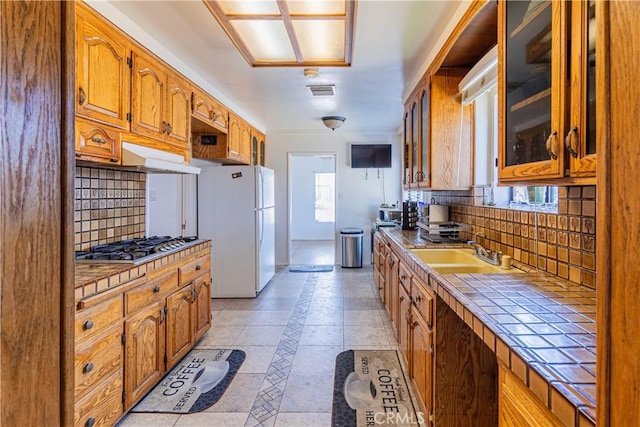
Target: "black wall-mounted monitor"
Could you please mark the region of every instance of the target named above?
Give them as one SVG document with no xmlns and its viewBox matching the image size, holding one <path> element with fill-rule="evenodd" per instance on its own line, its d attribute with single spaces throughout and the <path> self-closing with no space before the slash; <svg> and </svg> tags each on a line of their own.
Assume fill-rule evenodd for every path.
<svg viewBox="0 0 640 427">
<path fill-rule="evenodd" d="M 391 168 L 391 144 L 351 144 L 351 168 Z"/>
</svg>

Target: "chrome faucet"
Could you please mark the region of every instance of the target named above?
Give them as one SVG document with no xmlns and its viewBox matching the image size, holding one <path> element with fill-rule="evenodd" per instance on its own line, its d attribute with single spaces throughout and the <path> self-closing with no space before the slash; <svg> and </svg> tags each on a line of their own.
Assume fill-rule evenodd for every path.
<svg viewBox="0 0 640 427">
<path fill-rule="evenodd" d="M 480 237 L 486 238 L 486 235 L 480 232 L 476 232 L 473 239 L 466 243 L 472 246 L 476 255 L 481 259 L 490 264 L 495 265 L 500 265 L 502 252 L 498 251 L 493 252 L 490 250 L 485 248 L 477 242 L 477 238 Z"/>
</svg>

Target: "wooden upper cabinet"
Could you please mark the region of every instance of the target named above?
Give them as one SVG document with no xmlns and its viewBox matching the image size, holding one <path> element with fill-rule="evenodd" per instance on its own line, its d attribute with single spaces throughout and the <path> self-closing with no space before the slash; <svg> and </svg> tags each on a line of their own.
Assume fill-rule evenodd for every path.
<svg viewBox="0 0 640 427">
<path fill-rule="evenodd" d="M 439 72 L 431 77 L 430 94 L 430 153 L 431 157 L 430 188 L 438 190 L 456 190 L 469 189 L 473 184 L 473 164 L 472 160 L 473 146 L 473 104 L 463 107 L 459 98 L 459 83 L 466 71 L 445 70 Z"/>
<path fill-rule="evenodd" d="M 567 130 L 565 134 L 565 147 L 569 154 L 569 176 L 574 177 L 595 177 L 596 169 L 596 86 L 595 82 L 596 66 L 596 9 L 595 0 L 571 1 L 571 52 L 581 52 L 572 55 L 570 68 L 571 72 L 571 111 Z"/>
<path fill-rule="evenodd" d="M 150 56 L 141 52 L 134 51 L 133 58 L 132 99 L 132 116 L 131 131 L 137 134 L 164 140 L 166 135 L 165 104 L 167 100 L 167 75 L 164 66 Z"/>
<path fill-rule="evenodd" d="M 241 119 L 240 126 L 240 152 L 241 160 L 244 163 L 251 164 L 251 128 L 249 124 Z"/>
<path fill-rule="evenodd" d="M 76 23 L 76 115 L 98 121 L 122 129 L 129 129 L 127 115 L 130 110 L 130 69 L 128 65 L 130 46 L 127 40 L 114 29 L 88 10 L 85 5 L 77 2 L 76 9 L 77 18 Z"/>
<path fill-rule="evenodd" d="M 194 123 L 193 130 L 195 132 L 207 133 L 213 131 L 220 131 L 227 134 L 228 128 L 229 112 L 224 106 L 212 97 L 194 85 L 192 85 L 192 117 L 198 119 L 198 123 Z"/>
<path fill-rule="evenodd" d="M 228 157 L 231 159 L 243 164 L 251 164 L 251 129 L 248 123 L 235 114 L 230 112 L 229 113 L 228 151 Z"/>
<path fill-rule="evenodd" d="M 191 88 L 189 82 L 152 56 L 140 50 L 133 51 L 132 89 L 131 105 L 132 115 L 131 132 L 138 135 L 169 143 L 184 149 L 188 149 L 191 129 Z M 135 142 L 147 145 L 145 141 L 136 140 Z"/>
<path fill-rule="evenodd" d="M 167 112 L 166 117 L 167 123 L 166 132 L 168 142 L 187 147 L 189 146 L 190 134 L 190 119 L 191 115 L 190 106 L 191 91 L 188 81 L 174 73 L 169 73 L 167 80 Z"/>
<path fill-rule="evenodd" d="M 240 156 L 241 124 L 241 119 L 236 115 L 230 112 L 229 115 L 228 148 L 228 157 L 233 159 L 240 160 Z"/>
<path fill-rule="evenodd" d="M 444 190 L 454 190 L 469 189 L 473 184 L 472 154 L 473 150 L 473 106 L 463 106 L 460 101 L 458 85 L 466 70 L 451 70 L 442 70 L 424 79 L 416 88 L 406 104 L 404 129 L 405 159 L 404 183 L 405 188 Z"/>
<path fill-rule="evenodd" d="M 500 116 L 499 153 L 499 178 L 501 182 L 526 182 L 540 180 L 581 184 L 595 183 L 595 7 L 586 1 L 553 1 L 525 2 L 500 0 L 498 12 L 498 56 L 499 78 L 498 83 Z"/>
</svg>

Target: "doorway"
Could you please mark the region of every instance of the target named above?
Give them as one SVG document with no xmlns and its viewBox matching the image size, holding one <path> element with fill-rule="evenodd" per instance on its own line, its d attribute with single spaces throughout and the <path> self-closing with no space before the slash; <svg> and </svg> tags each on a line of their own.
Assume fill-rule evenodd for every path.
<svg viewBox="0 0 640 427">
<path fill-rule="evenodd" d="M 335 264 L 336 185 L 336 153 L 300 153 L 298 154 L 289 154 L 289 243 L 289 264 L 320 264 L 331 265 Z"/>
</svg>

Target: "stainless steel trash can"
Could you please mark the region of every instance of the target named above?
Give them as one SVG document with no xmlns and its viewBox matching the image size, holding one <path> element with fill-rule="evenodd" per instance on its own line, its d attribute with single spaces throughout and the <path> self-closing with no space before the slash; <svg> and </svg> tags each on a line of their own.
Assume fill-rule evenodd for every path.
<svg viewBox="0 0 640 427">
<path fill-rule="evenodd" d="M 361 268 L 362 266 L 363 230 L 356 228 L 345 228 L 340 230 L 341 238 L 341 266 L 349 268 Z"/>
</svg>

